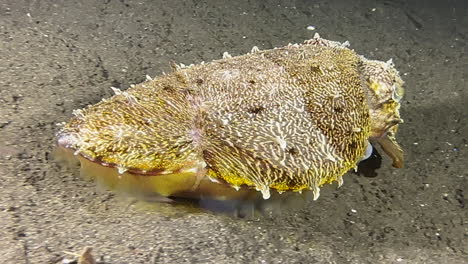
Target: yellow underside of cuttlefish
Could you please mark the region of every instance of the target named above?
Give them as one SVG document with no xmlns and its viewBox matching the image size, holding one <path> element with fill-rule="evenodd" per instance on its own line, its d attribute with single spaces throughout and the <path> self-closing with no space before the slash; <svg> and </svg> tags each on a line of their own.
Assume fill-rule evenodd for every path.
<svg viewBox="0 0 468 264">
<path fill-rule="evenodd" d="M 257 192 L 245 188 L 241 189 L 235 189 L 227 184 L 222 184 L 213 178 L 203 177 L 206 175 L 201 175 L 195 170 L 188 169 L 184 172 L 155 175 L 146 175 L 127 172 L 120 173 L 116 168 L 104 166 L 103 165 L 89 160 L 80 155 L 74 155 L 73 152 L 62 147 L 57 147 L 55 154 L 57 159 L 66 162 L 72 163 L 77 160 L 79 161 L 80 171 L 81 178 L 96 181 L 98 185 L 111 190 L 142 198 L 161 197 L 178 197 L 194 199 L 199 199 L 205 197 L 215 198 L 219 200 L 234 199 L 244 200 L 252 198 L 258 195 Z"/>
</svg>

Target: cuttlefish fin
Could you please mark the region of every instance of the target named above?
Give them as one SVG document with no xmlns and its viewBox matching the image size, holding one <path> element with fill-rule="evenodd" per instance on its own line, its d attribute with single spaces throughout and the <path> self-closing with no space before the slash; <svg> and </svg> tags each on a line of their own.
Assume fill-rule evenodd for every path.
<svg viewBox="0 0 468 264">
<path fill-rule="evenodd" d="M 393 133 L 390 132 L 385 135 L 377 140 L 377 141 L 380 145 L 386 154 L 391 157 L 393 161 L 392 166 L 396 168 L 402 168 L 404 165 L 404 156 L 402 148 L 401 148 L 393 134 Z"/>
</svg>

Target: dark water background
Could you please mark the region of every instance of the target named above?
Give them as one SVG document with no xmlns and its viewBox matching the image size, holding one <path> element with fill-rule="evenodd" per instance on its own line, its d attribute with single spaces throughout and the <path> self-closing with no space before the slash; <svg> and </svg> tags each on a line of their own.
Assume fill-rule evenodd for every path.
<svg viewBox="0 0 468 264">
<path fill-rule="evenodd" d="M 467 258 L 466 208 L 468 160 L 468 59 L 466 50 L 468 38 L 468 1 L 341 0 L 295 1 L 142 1 L 112 0 L 54 1 L 0 0 L 0 238 L 0 263 L 58 263 L 75 257 L 64 252 L 80 252 L 83 247 L 92 245 L 94 256 L 102 263 L 463 263 Z M 340 41 L 349 40 L 352 48 L 367 58 L 385 60 L 392 58 L 406 83 L 406 95 L 402 104 L 402 116 L 405 120 L 398 137 L 406 153 L 406 168 L 392 169 L 388 158 L 382 157 L 382 166 L 373 177 L 349 173 L 342 188 L 331 185 L 322 190 L 320 199 L 309 203 L 300 211 L 252 220 L 240 219 L 187 207 L 161 204 L 149 208 L 123 200 L 107 192 L 97 191 L 93 183 L 84 181 L 74 172 L 50 161 L 57 123 L 68 120 L 73 109 L 81 108 L 111 95 L 110 85 L 124 89 L 145 79 L 146 74 L 153 76 L 169 70 L 170 61 L 188 64 L 217 59 L 226 51 L 233 55 L 246 54 L 254 45 L 267 49 L 309 39 L 315 31 L 324 38 Z M 315 26 L 314 31 L 307 30 L 307 26 Z"/>
</svg>

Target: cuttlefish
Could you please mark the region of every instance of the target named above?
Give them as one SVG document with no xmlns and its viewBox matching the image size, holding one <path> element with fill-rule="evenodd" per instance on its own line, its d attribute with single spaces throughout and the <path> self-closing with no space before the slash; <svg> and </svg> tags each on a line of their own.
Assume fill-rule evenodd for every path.
<svg viewBox="0 0 468 264">
<path fill-rule="evenodd" d="M 334 182 L 343 184 L 343 175 L 371 154 L 373 144 L 379 144 L 393 161 L 393 167 L 403 167 L 403 152 L 395 138 L 401 119 L 399 114 L 400 102 L 403 95 L 403 83 L 391 60 L 386 62 L 367 59 L 348 48 L 349 44 L 326 40 L 317 35 L 303 43 L 267 50 L 259 50 L 256 46 L 247 54 L 234 57 L 225 52 L 222 59 L 196 65 L 174 65 L 171 73 L 151 78 L 124 91 L 114 88 L 115 95 L 96 104 L 73 112 L 75 116 L 56 133 L 59 149 L 74 156 L 81 164 L 81 169 L 85 174 L 104 182 L 113 189 L 130 189 L 145 193 L 154 193 L 168 197 L 211 197 L 215 199 L 240 199 L 254 195 L 269 199 L 272 193 L 312 191 L 314 199 L 318 199 L 321 185 Z"/>
</svg>

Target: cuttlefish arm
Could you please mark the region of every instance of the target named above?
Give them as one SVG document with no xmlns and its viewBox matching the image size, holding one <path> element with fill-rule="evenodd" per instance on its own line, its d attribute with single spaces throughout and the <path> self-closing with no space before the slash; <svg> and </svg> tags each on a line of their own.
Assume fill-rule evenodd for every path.
<svg viewBox="0 0 468 264">
<path fill-rule="evenodd" d="M 388 133 L 377 140 L 377 141 L 387 155 L 392 158 L 393 161 L 392 166 L 396 168 L 402 168 L 404 165 L 404 156 L 402 148 L 400 146 L 396 140 L 395 136 L 394 135 L 390 130 Z"/>
</svg>

